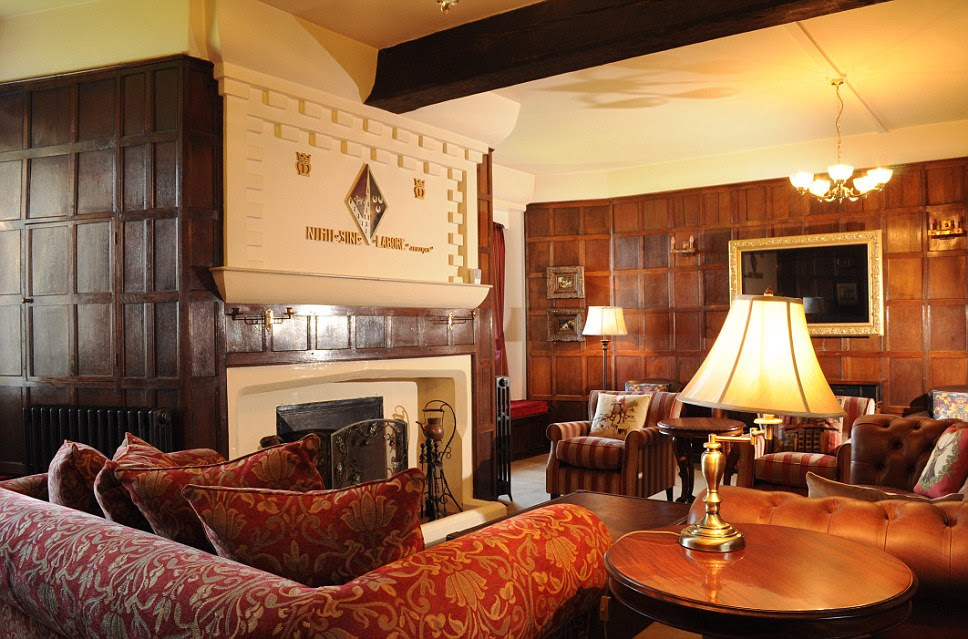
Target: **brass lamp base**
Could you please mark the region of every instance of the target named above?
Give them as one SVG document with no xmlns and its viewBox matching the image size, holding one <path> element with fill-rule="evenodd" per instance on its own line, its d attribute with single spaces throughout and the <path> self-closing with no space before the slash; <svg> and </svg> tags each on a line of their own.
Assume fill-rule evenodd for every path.
<svg viewBox="0 0 968 639">
<path fill-rule="evenodd" d="M 705 514 L 699 521 L 686 527 L 679 534 L 678 543 L 684 547 L 694 550 L 725 553 L 739 550 L 745 547 L 745 540 L 742 534 L 718 515 L 721 501 L 718 491 L 725 470 L 725 457 L 721 450 L 722 446 L 718 440 L 737 441 L 748 441 L 762 434 L 761 430 L 754 428 L 746 436 L 720 436 L 710 434 L 701 458 L 702 472 L 707 485 L 707 492 L 704 498 Z"/>
<path fill-rule="evenodd" d="M 711 552 L 730 552 L 739 550 L 745 547 L 745 537 L 730 524 L 721 521 L 722 527 L 716 527 L 704 526 L 699 523 L 689 525 L 679 533 L 679 544 L 688 549 Z"/>
</svg>

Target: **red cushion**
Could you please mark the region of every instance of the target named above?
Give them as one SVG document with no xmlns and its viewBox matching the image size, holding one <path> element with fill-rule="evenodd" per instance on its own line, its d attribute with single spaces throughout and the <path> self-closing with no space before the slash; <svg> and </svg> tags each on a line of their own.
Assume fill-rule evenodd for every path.
<svg viewBox="0 0 968 639">
<path fill-rule="evenodd" d="M 93 447 L 77 442 L 65 441 L 56 453 L 49 466 L 48 473 L 49 502 L 101 516 L 104 516 L 94 495 L 94 485 L 95 479 L 107 460 L 106 456 Z"/>
<path fill-rule="evenodd" d="M 510 402 L 510 419 L 519 419 L 531 416 L 544 414 L 548 413 L 549 408 L 547 401 L 537 400 L 515 400 Z"/>
<path fill-rule="evenodd" d="M 423 550 L 424 546 L 419 517 L 425 481 L 419 469 L 408 469 L 385 480 L 373 481 L 338 490 L 300 492 L 251 488 L 187 486 L 183 493 L 202 522 L 206 535 L 219 555 L 313 587 L 342 584 L 381 566 Z"/>
<path fill-rule="evenodd" d="M 167 468 L 204 465 L 222 462 L 224 458 L 212 449 L 194 449 L 165 453 L 145 441 L 130 433 L 126 433 L 124 441 L 116 451 L 113 457 L 114 464 L 106 464 L 94 481 L 94 494 L 107 519 L 131 527 L 147 531 L 152 531 L 149 523 L 131 500 L 130 496 L 115 477 L 114 470 L 118 465 L 153 468 Z"/>
<path fill-rule="evenodd" d="M 757 480 L 761 480 L 776 484 L 797 487 L 807 487 L 806 476 L 807 472 L 813 472 L 818 475 L 830 479 L 836 479 L 837 461 L 836 456 L 812 453 L 787 451 L 764 455 L 754 460 L 754 475 Z"/>
<path fill-rule="evenodd" d="M 624 440 L 620 439 L 589 436 L 579 436 L 557 442 L 556 456 L 559 461 L 575 466 L 594 469 L 605 470 L 621 469 L 624 452 Z"/>
<path fill-rule="evenodd" d="M 947 428 L 938 439 L 927 463 L 914 488 L 914 492 L 932 498 L 958 492 L 968 477 L 968 426 L 963 422 L 958 422 Z"/>
<path fill-rule="evenodd" d="M 156 534 L 205 550 L 211 550 L 200 522 L 188 502 L 182 495 L 182 489 L 189 484 L 271 488 L 302 491 L 324 489 L 323 481 L 315 465 L 315 459 L 321 443 L 317 435 L 311 434 L 296 442 L 270 447 L 231 461 L 203 466 L 154 469 L 115 466 L 114 474 L 129 493 L 132 500 L 150 524 Z"/>
</svg>

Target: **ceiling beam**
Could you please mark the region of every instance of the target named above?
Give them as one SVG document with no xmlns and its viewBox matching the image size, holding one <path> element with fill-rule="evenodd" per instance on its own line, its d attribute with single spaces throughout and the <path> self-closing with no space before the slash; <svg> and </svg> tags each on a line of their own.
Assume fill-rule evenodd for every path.
<svg viewBox="0 0 968 639">
<path fill-rule="evenodd" d="M 380 50 L 374 86 L 365 103 L 400 114 L 427 105 L 538 79 L 705 41 L 887 1 L 883 0 L 547 0 Z"/>
</svg>

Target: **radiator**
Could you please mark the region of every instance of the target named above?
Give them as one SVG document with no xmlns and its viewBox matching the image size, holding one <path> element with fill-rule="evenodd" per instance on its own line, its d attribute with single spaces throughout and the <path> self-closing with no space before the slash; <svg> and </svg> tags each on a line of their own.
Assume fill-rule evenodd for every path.
<svg viewBox="0 0 968 639">
<path fill-rule="evenodd" d="M 45 472 L 52 458 L 65 439 L 90 445 L 110 458 L 122 442 L 127 431 L 166 452 L 172 451 L 172 422 L 170 409 L 155 409 L 112 407 L 86 407 L 43 405 L 24 407 L 24 435 L 27 473 Z"/>
<path fill-rule="evenodd" d="M 506 376 L 497 376 L 496 381 L 496 478 L 496 495 L 506 494 L 511 498 L 511 462 L 512 450 L 510 412 L 510 379 Z"/>
</svg>

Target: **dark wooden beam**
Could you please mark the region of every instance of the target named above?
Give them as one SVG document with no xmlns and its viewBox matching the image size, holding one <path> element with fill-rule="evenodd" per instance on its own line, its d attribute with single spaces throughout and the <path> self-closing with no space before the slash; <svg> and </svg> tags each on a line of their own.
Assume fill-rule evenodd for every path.
<svg viewBox="0 0 968 639">
<path fill-rule="evenodd" d="M 365 103 L 398 113 L 459 97 L 705 41 L 887 1 L 883 0 L 549 0 L 446 30 L 379 51 L 375 84 Z"/>
</svg>

